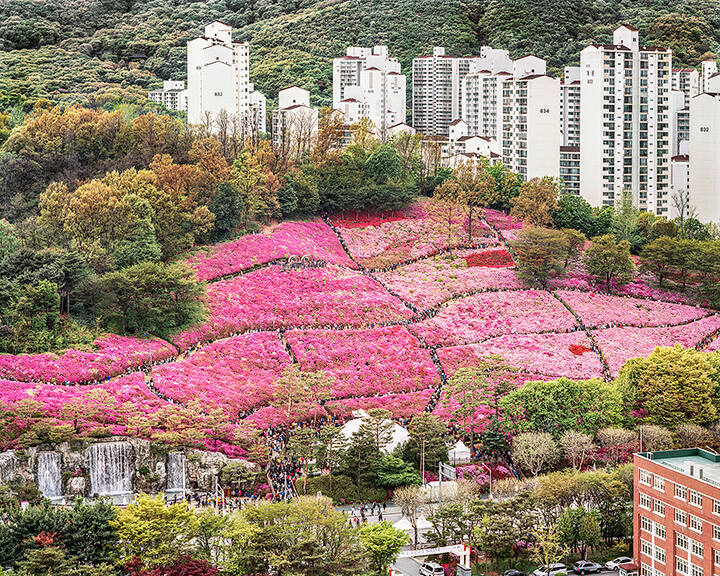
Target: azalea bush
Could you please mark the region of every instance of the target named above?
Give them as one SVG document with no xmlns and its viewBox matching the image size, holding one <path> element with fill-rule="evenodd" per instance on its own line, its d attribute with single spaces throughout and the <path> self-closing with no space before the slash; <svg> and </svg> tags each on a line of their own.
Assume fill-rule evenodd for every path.
<svg viewBox="0 0 720 576">
<path fill-rule="evenodd" d="M 306 371 L 323 371 L 333 377 L 332 391 L 334 398 L 365 396 L 421 390 L 436 387 L 439 383 L 439 376 L 427 349 L 423 348 L 404 326 L 393 326 L 366 330 L 345 330 L 339 331 L 323 330 L 289 331 L 286 336 L 302 369 Z"/>
<path fill-rule="evenodd" d="M 376 275 L 385 285 L 406 300 L 423 309 L 432 307 L 454 296 L 473 291 L 521 289 L 523 285 L 514 270 L 507 268 L 495 268 L 468 266 L 467 259 L 484 252 L 475 250 L 458 250 L 451 253 L 443 254 Z"/>
<path fill-rule="evenodd" d="M 195 399 L 210 407 L 219 407 L 227 411 L 230 416 L 236 417 L 244 412 L 270 403 L 275 389 L 274 382 L 290 362 L 290 358 L 276 332 L 257 332 L 242 335 L 209 344 L 185 359 L 158 367 L 153 372 L 154 387 L 173 400 L 185 403 Z"/>
<path fill-rule="evenodd" d="M 47 353 L 31 355 L 0 355 L 0 378 L 20 380 L 30 382 L 48 382 L 64 384 L 84 383 L 100 380 L 123 373 L 129 368 L 135 368 L 141 365 L 167 359 L 176 355 L 177 351 L 171 344 L 157 338 L 145 339 L 119 336 L 110 334 L 97 339 L 86 349 L 72 349 L 57 353 Z"/>
<path fill-rule="evenodd" d="M 452 302 L 441 309 L 435 317 L 412 326 L 413 331 L 422 337 L 428 344 L 444 346 L 477 342 L 497 335 L 548 332 L 567 332 L 577 328 L 576 321 L 572 314 L 556 299 L 548 292 L 532 290 L 525 291 L 495 292 L 476 295 Z"/>
<path fill-rule="evenodd" d="M 210 280 L 238 272 L 280 258 L 308 256 L 313 259 L 322 260 L 352 268 L 357 267 L 344 251 L 336 235 L 331 228 L 318 219 L 308 222 L 284 222 L 277 226 L 271 233 L 246 235 L 236 240 L 216 245 L 192 255 L 187 262 L 195 270 L 199 280 Z"/>
<path fill-rule="evenodd" d="M 321 326 L 337 324 L 354 326 L 403 320 L 411 317 L 413 313 L 372 278 L 335 266 L 286 270 L 279 266 L 271 266 L 242 276 L 211 284 L 207 291 L 208 321 L 174 337 L 173 341 L 181 350 L 199 341 L 207 341 L 249 329 L 272 329 L 297 326 Z"/>
</svg>

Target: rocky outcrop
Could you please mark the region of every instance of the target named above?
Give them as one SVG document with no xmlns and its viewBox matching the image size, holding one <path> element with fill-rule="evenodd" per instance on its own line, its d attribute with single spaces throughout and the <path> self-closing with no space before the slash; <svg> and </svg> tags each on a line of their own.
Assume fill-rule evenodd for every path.
<svg viewBox="0 0 720 576">
<path fill-rule="evenodd" d="M 46 466 L 38 473 L 38 460 L 59 460 L 59 467 L 63 497 L 68 498 L 127 493 L 129 488 L 135 493 L 156 493 L 183 489 L 188 492 L 211 492 L 215 490 L 216 482 L 224 468 L 242 466 L 254 471 L 260 471 L 258 466 L 244 460 L 229 458 L 223 454 L 187 448 L 168 448 L 148 441 L 134 438 L 114 437 L 92 442 L 66 442 L 50 445 L 42 445 L 22 450 L 13 450 L 0 453 L 0 484 L 16 481 L 37 483 L 41 490 L 52 483 Z M 48 453 L 53 453 L 52 458 L 48 458 Z"/>
</svg>

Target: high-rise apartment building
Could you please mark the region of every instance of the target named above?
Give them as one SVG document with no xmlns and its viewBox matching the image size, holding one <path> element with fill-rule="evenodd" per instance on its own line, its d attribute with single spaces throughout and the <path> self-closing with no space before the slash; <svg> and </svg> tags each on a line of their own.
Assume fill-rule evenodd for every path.
<svg viewBox="0 0 720 576">
<path fill-rule="evenodd" d="M 615 31 L 612 45 L 589 45 L 581 53 L 580 166 L 580 188 L 582 196 L 594 206 L 611 205 L 622 196 L 624 190 L 629 190 L 640 208 L 659 214 L 667 214 L 669 205 L 671 142 L 669 95 L 672 85 L 672 51 L 659 47 L 640 46 L 638 30 L 625 24 Z"/>
<path fill-rule="evenodd" d="M 699 93 L 700 87 L 700 75 L 697 69 L 689 68 L 673 68 L 672 73 L 672 90 L 682 92 L 684 96 L 684 102 L 683 106 L 689 106 L 690 99 Z"/>
<path fill-rule="evenodd" d="M 714 91 L 709 85 L 710 79 L 714 77 L 718 74 L 718 66 L 716 60 L 706 60 L 701 63 L 701 69 L 699 81 L 700 81 L 699 89 L 699 93 Z"/>
<path fill-rule="evenodd" d="M 404 122 L 406 118 L 406 77 L 401 72 L 400 64 L 395 58 L 389 57 L 387 46 L 376 46 L 372 48 L 354 47 L 347 48 L 346 55 L 333 60 L 333 108 L 340 110 L 351 109 L 352 117 L 346 116 L 346 123 L 353 123 L 359 119 L 366 118 L 372 120 L 376 133 L 384 140 L 387 136 L 388 127 Z"/>
<path fill-rule="evenodd" d="M 559 177 L 561 136 L 560 125 L 560 81 L 546 75 L 546 62 L 530 54 L 512 61 L 511 70 L 494 73 L 488 70 L 483 70 L 467 75 L 462 82 L 462 119 L 468 124 L 469 133 L 498 141 L 501 161 L 512 170 L 521 174 L 526 179 L 546 176 Z"/>
<path fill-rule="evenodd" d="M 448 136 L 451 122 L 462 118 L 462 86 L 464 78 L 470 74 L 482 71 L 493 74 L 503 71 L 508 72 L 513 68 L 508 51 L 495 49 L 488 46 L 482 46 L 479 55 L 464 57 L 447 56 L 443 47 L 434 47 L 432 55 L 417 57 L 413 60 L 413 128 L 429 136 Z"/>
<path fill-rule="evenodd" d="M 689 163 L 689 180 L 690 186 L 689 203 L 696 209 L 698 219 L 704 222 L 720 222 L 720 93 L 710 92 L 705 92 L 691 99 L 689 122 L 690 126 Z"/>
<path fill-rule="evenodd" d="M 563 80 L 560 85 L 560 128 L 562 136 L 562 146 L 579 147 L 580 141 L 580 67 L 567 66 L 564 70 Z"/>
<path fill-rule="evenodd" d="M 267 110 L 266 97 L 260 91 L 255 89 L 252 83 L 249 86 L 250 95 L 249 98 L 249 108 L 251 120 L 255 127 L 255 130 L 259 133 L 263 133 L 267 132 L 267 118 L 266 120 Z"/>
<path fill-rule="evenodd" d="M 160 104 L 171 110 L 180 111 L 187 111 L 187 92 L 184 81 L 164 80 L 162 89 L 155 90 L 148 92 L 148 98 L 155 103 Z"/>
<path fill-rule="evenodd" d="M 277 152 L 283 157 L 296 159 L 313 148 L 317 139 L 318 129 L 318 110 L 310 106 L 310 94 L 308 90 L 295 86 L 291 86 L 280 91 L 278 95 L 278 108 L 273 111 L 272 119 L 273 133 L 273 144 Z"/>
<path fill-rule="evenodd" d="M 212 129 L 221 115 L 226 116 L 229 121 L 247 122 L 250 110 L 249 43 L 232 42 L 232 27 L 216 20 L 205 27 L 204 35 L 187 43 L 188 120 L 189 124 L 204 124 Z"/>
</svg>

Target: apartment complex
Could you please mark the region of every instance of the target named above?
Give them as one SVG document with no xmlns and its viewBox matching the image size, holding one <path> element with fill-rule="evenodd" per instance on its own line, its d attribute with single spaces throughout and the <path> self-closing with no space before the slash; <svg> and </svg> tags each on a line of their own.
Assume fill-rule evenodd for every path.
<svg viewBox="0 0 720 576">
<path fill-rule="evenodd" d="M 308 90 L 295 86 L 291 86 L 280 91 L 278 95 L 278 109 L 273 111 L 272 120 L 272 126 L 273 144 L 275 148 L 283 157 L 295 159 L 299 158 L 306 152 L 312 149 L 317 139 L 318 127 L 318 110 L 310 106 L 310 94 Z"/>
<path fill-rule="evenodd" d="M 151 101 L 164 106 L 170 110 L 181 111 L 187 111 L 187 93 L 184 81 L 164 80 L 162 89 L 155 90 L 148 92 L 148 97 Z"/>
<path fill-rule="evenodd" d="M 563 182 L 565 191 L 578 195 L 580 194 L 580 146 L 560 146 L 560 158 L 559 177 Z"/>
<path fill-rule="evenodd" d="M 641 576 L 662 576 L 672 574 L 684 576 L 711 576 L 719 571 L 720 563 L 720 455 L 700 449 L 687 449 L 638 454 L 634 456 L 634 549 Z"/>
<path fill-rule="evenodd" d="M 266 97 L 259 91 L 254 88 L 254 84 L 250 83 L 249 88 L 250 93 L 249 98 L 249 110 L 251 121 L 258 133 L 263 133 L 267 132 L 266 120 L 267 114 L 267 108 Z"/>
<path fill-rule="evenodd" d="M 669 107 L 669 95 L 671 87 L 672 52 L 660 47 L 644 47 L 640 45 L 638 31 L 631 26 L 623 25 L 615 31 L 612 45 L 590 45 L 581 52 L 581 101 L 580 120 L 581 173 L 580 186 L 581 194 L 593 205 L 614 205 L 615 199 L 621 197 L 624 190 L 630 190 L 639 208 L 658 214 L 667 214 L 669 204 L 671 142 Z"/>
<path fill-rule="evenodd" d="M 689 100 L 700 92 L 700 75 L 698 70 L 690 68 L 673 68 L 672 73 L 672 90 L 682 92 L 684 97 L 683 107 L 689 106 Z"/>
<path fill-rule="evenodd" d="M 443 47 L 434 47 L 432 55 L 414 58 L 412 80 L 413 84 L 412 123 L 415 129 L 428 136 L 448 136 L 450 123 L 462 117 L 462 82 L 468 75 L 483 71 L 490 74 L 511 70 L 512 66 L 508 51 L 495 49 L 488 46 L 482 46 L 479 55 L 464 57 L 447 56 Z"/>
<path fill-rule="evenodd" d="M 232 27 L 216 20 L 205 27 L 204 35 L 187 43 L 187 100 L 188 120 L 189 124 L 205 124 L 212 128 L 220 116 L 227 116 L 229 121 L 247 122 L 250 109 L 249 43 L 232 42 Z"/>
<path fill-rule="evenodd" d="M 376 46 L 372 48 L 358 47 L 347 47 L 346 55 L 333 59 L 333 108 L 346 112 L 346 123 L 351 124 L 366 117 L 371 120 L 378 136 L 385 140 L 388 128 L 396 124 L 404 122 L 406 118 L 406 77 L 401 72 L 401 68 L 397 59 L 390 57 L 386 46 Z"/>
</svg>

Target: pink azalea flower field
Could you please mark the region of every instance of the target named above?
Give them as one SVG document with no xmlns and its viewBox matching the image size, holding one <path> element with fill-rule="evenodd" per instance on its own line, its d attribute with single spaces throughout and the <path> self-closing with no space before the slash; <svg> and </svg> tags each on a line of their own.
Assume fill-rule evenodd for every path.
<svg viewBox="0 0 720 576">
<path fill-rule="evenodd" d="M 424 339 L 428 344 L 438 346 L 448 346 L 478 342 L 494 336 L 552 331 L 564 332 L 576 329 L 577 325 L 575 318 L 563 305 L 548 292 L 532 290 L 497 292 L 479 294 L 455 301 L 440 309 L 435 317 L 421 322 L 413 326 L 413 331 Z"/>
<path fill-rule="evenodd" d="M 254 332 L 215 342 L 176 362 L 160 366 L 153 371 L 153 384 L 160 392 L 180 403 L 187 403 L 194 399 L 200 400 L 205 406 L 224 408 L 234 419 L 246 411 L 269 404 L 272 399 L 275 380 L 290 363 L 290 358 L 276 332 Z"/>
<path fill-rule="evenodd" d="M 329 226 L 318 220 L 308 222 L 285 222 L 279 225 L 270 234 L 258 234 L 243 236 L 236 240 L 216 245 L 192 255 L 187 262 L 195 270 L 199 280 L 211 280 L 277 259 L 292 256 L 300 257 L 307 256 L 313 259 L 326 261 L 351 268 L 356 266 L 345 253 L 337 237 Z"/>
<path fill-rule="evenodd" d="M 643 275 L 606 296 L 576 263 L 569 276 L 551 283 L 556 293 L 524 287 L 493 229 L 509 239 L 523 226 L 501 212 L 488 210 L 472 241 L 484 248 L 446 250 L 448 242 L 421 202 L 405 210 L 387 215 L 346 215 L 333 219 L 334 228 L 320 221 L 282 223 L 266 234 L 248 236 L 194 253 L 188 260 L 200 279 L 208 282 L 206 320 L 165 341 L 106 335 L 84 348 L 37 355 L 0 355 L 0 404 L 8 406 L 29 398 L 38 401 L 49 418 L 68 423 L 68 404 L 88 402 L 81 424 L 85 433 L 151 434 L 137 422 L 146 419 L 158 427 L 162 414 L 199 401 L 201 408 L 191 420 L 207 432 L 206 446 L 237 456 L 243 450 L 203 428 L 209 411 L 220 408 L 228 414 L 228 431 L 249 423 L 261 428 L 315 418 L 343 420 L 359 409 L 384 408 L 404 420 L 427 409 L 450 421 L 453 399 L 447 401 L 442 383 L 460 368 L 473 366 L 493 354 L 519 370 L 508 374 L 515 384 L 563 376 L 579 379 L 615 376 L 627 359 L 650 354 L 658 346 L 682 345 L 720 352 L 720 315 L 691 301 L 687 295 L 658 289 Z M 294 406 L 289 414 L 273 397 L 278 376 L 294 361 L 305 371 L 322 370 L 332 377 L 330 399 Z M 309 256 L 318 267 L 285 268 L 274 261 L 292 256 Z M 484 408 L 476 414 L 476 430 L 482 430 L 489 414 Z M 467 239 L 458 233 L 448 244 L 463 246 Z M 358 269 L 346 249 L 360 265 L 384 270 Z"/>
<path fill-rule="evenodd" d="M 178 352 L 171 344 L 159 339 L 142 339 L 118 336 L 112 334 L 97 339 L 93 344 L 85 349 L 69 350 L 62 352 L 31 355 L 14 355 L 6 354 L 0 355 L 0 378 L 13 380 L 47 382 L 65 384 L 83 383 L 102 380 L 143 364 L 160 361 L 174 356 Z"/>
<path fill-rule="evenodd" d="M 265 329 L 288 328 L 295 326 L 322 326 L 336 324 L 360 326 L 365 324 L 398 321 L 410 318 L 413 313 L 372 278 L 340 267 L 308 268 L 287 271 L 278 266 L 271 266 L 245 275 L 211 284 L 208 290 L 208 320 L 200 326 L 188 330 L 172 339 L 180 350 L 193 344 L 230 335 L 236 332 L 251 329 Z"/>
<path fill-rule="evenodd" d="M 405 327 L 393 326 L 379 329 L 330 331 L 316 330 L 287 332 L 287 338 L 302 369 L 308 371 L 323 371 L 334 377 L 333 394 L 335 398 L 415 391 L 437 387 L 439 380 L 439 375 L 431 360 L 428 350 L 421 348 L 418 342 Z"/>
<path fill-rule="evenodd" d="M 378 278 L 387 286 L 408 301 L 423 309 L 432 307 L 453 296 L 471 291 L 519 289 L 523 286 L 514 270 L 509 268 L 492 268 L 476 266 L 468 266 L 465 257 L 479 252 L 475 250 L 460 250 L 443 254 L 386 272 L 377 274 Z"/>
</svg>

